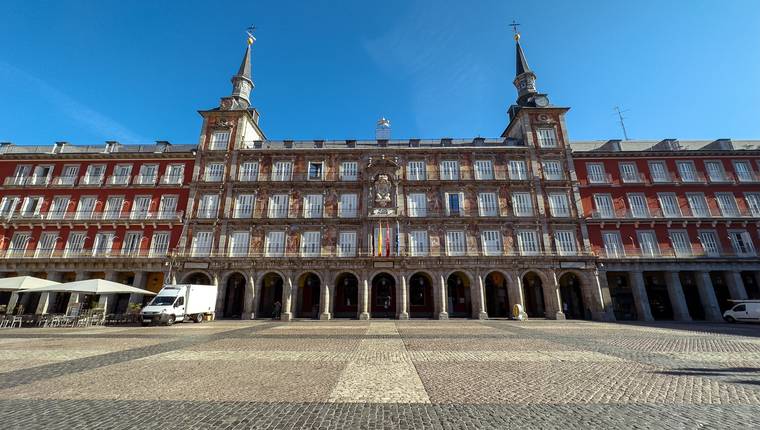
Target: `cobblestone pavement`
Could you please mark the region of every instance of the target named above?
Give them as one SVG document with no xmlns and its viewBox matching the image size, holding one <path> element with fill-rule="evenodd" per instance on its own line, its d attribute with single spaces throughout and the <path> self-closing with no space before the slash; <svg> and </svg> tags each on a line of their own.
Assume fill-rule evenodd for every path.
<svg viewBox="0 0 760 430">
<path fill-rule="evenodd" d="M 340 321 L 276 323 L 265 321 L 230 321 L 145 328 L 39 329 L 4 329 L 0 333 L 0 428 L 285 428 L 436 429 L 529 428 L 725 428 L 735 424 L 747 429 L 760 427 L 760 325 L 697 324 L 621 324 L 563 321 Z"/>
</svg>

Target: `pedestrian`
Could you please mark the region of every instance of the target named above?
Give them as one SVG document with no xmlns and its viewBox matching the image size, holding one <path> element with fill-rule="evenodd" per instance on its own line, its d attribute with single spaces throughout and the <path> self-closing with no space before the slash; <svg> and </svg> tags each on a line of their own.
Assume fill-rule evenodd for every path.
<svg viewBox="0 0 760 430">
<path fill-rule="evenodd" d="M 388 313 L 390 305 L 390 296 L 386 296 L 383 305 L 386 319 L 387 318 L 389 318 L 389 313 Z"/>
<path fill-rule="evenodd" d="M 282 305 L 280 301 L 276 301 L 273 306 L 272 319 L 276 320 L 280 320 L 281 318 L 281 313 Z"/>
</svg>

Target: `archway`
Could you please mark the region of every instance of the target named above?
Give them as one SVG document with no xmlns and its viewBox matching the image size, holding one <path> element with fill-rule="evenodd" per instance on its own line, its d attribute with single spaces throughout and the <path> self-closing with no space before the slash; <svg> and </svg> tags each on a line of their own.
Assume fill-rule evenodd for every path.
<svg viewBox="0 0 760 430">
<path fill-rule="evenodd" d="M 651 314 L 655 320 L 673 320 L 674 316 L 671 302 L 663 274 L 660 272 L 644 272 L 645 289 L 648 297 Z"/>
<path fill-rule="evenodd" d="M 299 303 L 298 311 L 296 316 L 300 318 L 312 318 L 317 319 L 319 318 L 320 304 L 320 291 L 321 283 L 320 278 L 315 274 L 310 272 L 302 275 L 298 281 L 298 305 Z"/>
<path fill-rule="evenodd" d="M 409 307 L 409 314 L 410 318 L 432 318 L 434 315 L 433 286 L 431 278 L 425 273 L 419 272 L 412 275 L 409 279 L 408 287 Z"/>
<path fill-rule="evenodd" d="M 183 279 L 185 279 L 184 283 L 188 284 L 211 285 L 211 281 L 208 275 L 201 272 L 195 272 L 188 275 Z"/>
<path fill-rule="evenodd" d="M 235 273 L 230 275 L 226 283 L 224 301 L 222 316 L 225 318 L 240 319 L 242 316 L 244 305 L 244 300 L 246 281 L 243 275 L 239 273 Z"/>
<path fill-rule="evenodd" d="M 351 273 L 342 273 L 336 278 L 335 287 L 334 316 L 344 318 L 356 318 L 358 310 L 358 280 L 356 276 Z"/>
<path fill-rule="evenodd" d="M 260 282 L 261 284 L 261 290 L 259 299 L 259 303 L 257 315 L 264 318 L 273 318 L 274 304 L 278 301 L 282 306 L 283 288 L 284 281 L 282 277 L 276 273 L 270 272 L 265 275 Z"/>
<path fill-rule="evenodd" d="M 395 289 L 396 283 L 394 278 L 390 274 L 384 273 L 380 273 L 374 277 L 372 281 L 371 304 L 371 316 L 374 318 L 391 318 L 395 316 L 396 305 L 395 300 Z"/>
<path fill-rule="evenodd" d="M 447 309 L 449 317 L 457 317 L 468 318 L 472 316 L 472 311 L 470 294 L 471 288 L 469 279 L 463 272 L 455 272 L 450 275 L 447 280 Z"/>
<path fill-rule="evenodd" d="M 566 319 L 590 319 L 590 315 L 587 315 L 586 309 L 584 305 L 580 280 L 576 274 L 572 273 L 566 273 L 560 277 L 559 283 L 560 285 L 561 309 L 564 314 Z"/>
<path fill-rule="evenodd" d="M 525 311 L 529 317 L 545 317 L 545 310 L 543 292 L 543 286 L 541 278 L 535 272 L 529 272 L 523 276 L 523 294 Z"/>
<path fill-rule="evenodd" d="M 485 279 L 485 289 L 486 309 L 489 318 L 507 318 L 510 314 L 510 305 L 507 290 L 507 281 L 503 274 L 499 272 L 490 272 Z"/>
</svg>

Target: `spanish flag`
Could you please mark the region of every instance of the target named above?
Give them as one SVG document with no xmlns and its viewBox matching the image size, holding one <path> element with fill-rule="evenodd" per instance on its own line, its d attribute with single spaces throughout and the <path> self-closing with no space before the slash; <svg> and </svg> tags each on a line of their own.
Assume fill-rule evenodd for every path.
<svg viewBox="0 0 760 430">
<path fill-rule="evenodd" d="M 381 221 L 379 221 L 377 240 L 378 240 L 378 245 L 377 254 L 378 256 L 382 256 L 383 246 L 383 234 Z"/>
</svg>

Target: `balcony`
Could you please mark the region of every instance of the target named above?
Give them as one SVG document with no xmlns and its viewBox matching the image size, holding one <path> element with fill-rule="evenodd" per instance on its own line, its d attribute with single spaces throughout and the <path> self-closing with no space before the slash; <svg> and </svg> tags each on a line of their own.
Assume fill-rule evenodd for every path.
<svg viewBox="0 0 760 430">
<path fill-rule="evenodd" d="M 587 181 L 588 185 L 612 185 L 612 176 L 608 173 L 603 174 L 591 174 L 587 176 Z"/>
<path fill-rule="evenodd" d="M 643 173 L 639 172 L 635 172 L 631 173 L 621 173 L 620 179 L 622 183 L 629 184 L 643 184 L 647 182 L 646 177 Z"/>
<path fill-rule="evenodd" d="M 606 259 L 661 259 L 665 260 L 670 259 L 699 259 L 722 258 L 727 258 L 731 259 L 740 258 L 748 259 L 757 257 L 755 253 L 738 253 L 733 250 L 721 250 L 717 252 L 706 252 L 702 249 L 696 248 L 689 252 L 683 253 L 674 251 L 673 249 L 659 250 L 651 252 L 640 248 L 634 248 L 626 247 L 625 250 L 609 251 L 601 249 L 598 254 L 599 258 Z"/>
<path fill-rule="evenodd" d="M 165 185 L 182 185 L 184 180 L 184 176 L 182 175 L 164 175 L 161 179 L 160 184 Z"/>
<path fill-rule="evenodd" d="M 8 249 L 0 251 L 0 258 L 11 259 L 66 259 L 89 258 L 130 259 L 137 258 L 166 258 L 167 251 L 145 250 L 130 251 L 126 253 L 119 250 L 114 250 L 104 251 L 91 249 L 73 250 L 63 250 L 57 249 L 53 250 L 47 249 L 25 250 Z"/>
<path fill-rule="evenodd" d="M 110 223 L 134 221 L 154 221 L 177 222 L 181 221 L 183 212 L 179 211 L 170 211 L 122 213 L 107 211 L 101 211 L 97 212 L 89 211 L 73 211 L 65 213 L 53 212 L 30 214 L 24 214 L 20 212 L 16 212 L 4 219 L 8 221 L 29 222 L 46 222 L 50 223 L 63 222 L 69 223 L 74 222 L 103 222 Z"/>
<path fill-rule="evenodd" d="M 117 185 L 115 186 L 124 185 L 128 185 L 130 181 L 131 176 L 129 175 L 113 175 L 109 177 L 107 181 L 107 185 Z"/>
<path fill-rule="evenodd" d="M 683 175 L 678 179 L 677 183 L 686 184 L 703 184 L 707 182 L 705 177 L 702 173 L 696 172 L 688 175 Z"/>
<path fill-rule="evenodd" d="M 57 176 L 53 181 L 53 186 L 73 186 L 76 184 L 78 176 Z"/>
<path fill-rule="evenodd" d="M 102 176 L 84 176 L 79 182 L 80 187 L 81 186 L 101 186 L 103 183 L 104 177 Z"/>
<path fill-rule="evenodd" d="M 522 253 L 518 250 L 496 250 L 490 249 L 486 251 L 478 249 L 465 248 L 454 250 L 438 249 L 434 250 L 428 249 L 424 250 L 425 255 L 419 255 L 422 250 L 405 248 L 398 249 L 394 246 L 389 255 L 378 255 L 377 250 L 365 250 L 355 249 L 354 255 L 346 255 L 345 248 L 342 252 L 339 245 L 330 247 L 324 246 L 318 254 L 304 254 L 301 250 L 291 251 L 284 250 L 280 247 L 263 251 L 244 250 L 236 249 L 234 257 L 230 255 L 231 251 L 227 249 L 221 250 L 194 250 L 176 254 L 177 257 L 186 258 L 299 258 L 309 259 L 357 258 L 450 258 L 476 257 L 507 258 L 518 257 L 569 258 L 588 257 L 592 254 L 579 250 L 574 253 L 560 253 L 552 251 L 545 251 L 530 253 Z"/>
<path fill-rule="evenodd" d="M 708 179 L 711 184 L 730 184 L 735 183 L 735 179 L 733 174 L 725 172 L 719 175 L 708 175 Z"/>
<path fill-rule="evenodd" d="M 51 181 L 51 177 L 47 176 L 20 176 L 18 177 L 8 177 L 4 179 L 3 185 L 7 187 L 25 187 L 46 186 L 50 185 Z"/>
<path fill-rule="evenodd" d="M 656 175 L 652 175 L 651 178 L 651 183 L 658 184 L 673 183 L 677 182 L 674 176 L 669 172 L 664 172 L 664 173 Z"/>
<path fill-rule="evenodd" d="M 760 177 L 759 177 L 753 172 L 745 172 L 741 174 L 737 173 L 737 179 L 739 183 L 755 183 L 760 182 Z"/>
<path fill-rule="evenodd" d="M 157 180 L 157 176 L 153 175 L 136 175 L 132 185 L 143 186 L 151 186 L 155 185 Z"/>
</svg>

